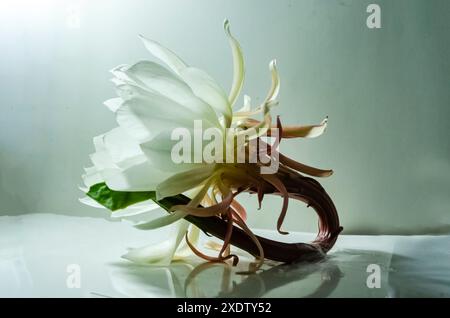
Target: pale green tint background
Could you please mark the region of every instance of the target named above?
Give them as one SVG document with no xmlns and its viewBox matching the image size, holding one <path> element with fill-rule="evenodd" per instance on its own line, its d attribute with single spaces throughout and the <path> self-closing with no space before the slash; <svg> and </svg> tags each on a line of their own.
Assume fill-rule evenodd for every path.
<svg viewBox="0 0 450 318">
<path fill-rule="evenodd" d="M 82 167 L 89 164 L 88 156 L 93 150 L 92 137 L 111 129 L 116 125 L 112 114 L 101 103 L 114 94 L 108 70 L 119 64 L 130 63 L 150 57 L 137 37 L 140 32 L 169 46 L 191 64 L 205 69 L 228 90 L 231 80 L 231 56 L 222 28 L 224 18 L 230 18 L 232 30 L 241 43 L 246 57 L 247 74 L 244 91 L 258 101 L 265 97 L 270 81 L 268 66 L 270 59 L 277 58 L 282 82 L 280 107 L 275 110 L 285 124 L 318 123 L 326 114 L 331 118 L 327 133 L 319 139 L 284 141 L 281 150 L 305 163 L 335 170 L 333 177 L 321 181 L 336 203 L 346 233 L 393 233 L 406 234 L 450 231 L 450 147 L 449 139 L 450 91 L 450 1 L 405 0 L 385 1 L 330 0 L 252 1 L 170 0 L 156 1 L 52 1 L 2 0 L 0 4 L 0 215 L 46 212 L 75 215 L 107 217 L 107 212 L 87 207 L 79 203 Z M 262 211 L 256 211 L 256 198 L 243 196 L 242 201 L 248 208 L 251 226 L 274 229 L 282 200 L 267 197 Z M 285 229 L 315 231 L 317 222 L 312 210 L 293 202 L 286 221 Z M 369 3 L 378 3 L 382 10 L 382 30 L 371 30 L 366 27 L 366 8 Z M 70 19 L 70 6 L 79 11 L 79 29 Z"/>
</svg>

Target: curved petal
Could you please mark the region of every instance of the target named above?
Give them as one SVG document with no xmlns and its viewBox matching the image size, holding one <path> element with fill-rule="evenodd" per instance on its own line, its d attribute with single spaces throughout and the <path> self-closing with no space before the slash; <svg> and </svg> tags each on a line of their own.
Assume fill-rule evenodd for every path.
<svg viewBox="0 0 450 318">
<path fill-rule="evenodd" d="M 204 165 L 198 168 L 179 173 L 172 176 L 162 182 L 157 186 L 156 190 L 156 194 L 157 200 L 159 200 L 169 196 L 177 195 L 195 187 L 196 187 L 209 178 L 213 175 L 215 169 L 215 165 Z"/>
<path fill-rule="evenodd" d="M 143 162 L 147 160 L 138 143 L 134 139 L 129 136 L 123 128 L 117 127 L 102 135 L 96 137 L 95 142 L 96 148 L 98 152 L 107 152 L 111 161 L 115 165 L 107 167 L 118 167 L 124 169 Z"/>
<path fill-rule="evenodd" d="M 187 215 L 188 214 L 182 211 L 176 211 L 169 214 L 147 222 L 135 225 L 136 228 L 143 230 L 150 230 L 166 226 L 171 224 L 181 219 Z"/>
<path fill-rule="evenodd" d="M 88 190 L 92 185 L 103 182 L 105 182 L 96 168 L 94 165 L 93 167 L 85 168 L 85 173 L 81 175 L 85 186 Z"/>
<path fill-rule="evenodd" d="M 270 87 L 269 92 L 265 100 L 265 103 L 268 104 L 273 103 L 278 96 L 278 95 L 280 87 L 280 79 L 278 71 L 276 65 L 276 60 L 272 60 L 269 65 L 269 70 L 270 68 L 272 82 Z"/>
<path fill-rule="evenodd" d="M 176 242 L 172 240 L 167 240 L 158 244 L 154 244 L 148 245 L 144 247 L 131 249 L 129 252 L 121 257 L 138 264 L 142 264 L 158 266 L 166 266 L 171 263 L 174 252 Z"/>
<path fill-rule="evenodd" d="M 148 39 L 141 35 L 139 36 L 147 50 L 153 55 L 162 61 L 172 69 L 175 73 L 179 75 L 182 70 L 188 66 L 172 51 L 153 40 Z"/>
<path fill-rule="evenodd" d="M 138 144 L 130 137 L 126 133 L 121 127 L 117 127 L 109 132 L 94 138 L 94 144 L 97 151 L 89 156 L 95 167 L 86 169 L 86 173 L 82 176 L 85 184 L 88 187 L 103 181 L 112 189 L 118 191 L 141 191 L 154 190 L 157 184 L 171 176 L 173 173 L 161 171 L 156 165 L 149 161 L 147 156 L 143 152 Z"/>
<path fill-rule="evenodd" d="M 139 264 L 143 264 L 159 266 L 166 266 L 170 264 L 176 251 L 189 227 L 190 223 L 184 220 L 179 220 L 175 230 L 176 234 L 171 236 L 170 238 L 162 242 L 157 244 L 153 244 L 140 248 L 132 249 L 126 254 L 122 256 L 124 258 Z"/>
<path fill-rule="evenodd" d="M 239 214 L 243 221 L 246 221 L 247 219 L 247 213 L 245 209 L 238 201 L 234 200 L 231 203 L 231 207 L 234 209 L 235 213 Z"/>
<path fill-rule="evenodd" d="M 218 84 L 205 72 L 197 68 L 189 67 L 173 52 L 155 41 L 147 39 L 142 36 L 140 36 L 146 48 L 156 57 L 163 61 L 171 69 L 184 80 L 197 96 L 219 112 L 223 114 L 226 120 L 227 128 L 231 122 L 231 108 L 225 94 Z"/>
<path fill-rule="evenodd" d="M 230 92 L 228 98 L 229 102 L 232 107 L 236 101 L 239 95 L 243 85 L 245 73 L 244 60 L 242 51 L 239 43 L 231 34 L 230 30 L 229 21 L 225 19 L 224 24 L 224 28 L 226 33 L 228 37 L 232 52 L 233 58 L 233 80 Z"/>
<path fill-rule="evenodd" d="M 107 169 L 117 169 L 117 167 L 113 162 L 110 156 L 106 150 L 101 150 L 96 152 L 89 155 L 90 158 L 92 162 L 98 171 L 100 174 L 102 170 Z"/>
<path fill-rule="evenodd" d="M 187 141 L 189 145 L 188 149 L 183 149 L 183 157 L 187 160 L 183 162 L 178 162 L 174 160 L 172 152 L 176 144 L 180 143 L 180 141 L 172 139 L 171 131 L 163 131 L 156 136 L 151 140 L 140 145 L 142 150 L 150 162 L 156 167 L 162 171 L 177 173 L 188 170 L 197 168 L 202 165 L 202 162 L 194 163 L 195 156 L 194 155 L 195 150 L 193 141 L 189 139 L 193 134 L 192 130 L 187 130 L 189 137 Z"/>
<path fill-rule="evenodd" d="M 283 138 L 298 138 L 296 137 L 313 138 L 318 137 L 324 133 L 327 127 L 328 121 L 328 117 L 326 117 L 321 123 L 317 125 L 297 126 L 283 126 L 283 130 L 282 135 Z"/>
<path fill-rule="evenodd" d="M 135 83 L 140 87 L 151 92 L 156 92 L 169 99 L 186 108 L 191 112 L 195 113 L 204 120 L 210 121 L 211 125 L 219 127 L 219 123 L 215 112 L 212 107 L 196 96 L 188 85 L 175 75 L 161 65 L 148 61 L 141 61 L 131 66 L 123 68 L 115 73 L 123 72 L 123 77 L 128 78 L 128 80 L 131 84 Z"/>
<path fill-rule="evenodd" d="M 187 67 L 181 71 L 180 76 L 187 84 L 191 88 L 195 95 L 207 103 L 217 111 L 223 115 L 225 119 L 226 128 L 230 126 L 232 117 L 232 111 L 226 95 L 223 90 L 212 77 L 202 70 L 192 67 Z"/>
<path fill-rule="evenodd" d="M 281 211 L 279 217 L 277 221 L 277 231 L 281 234 L 288 234 L 288 232 L 283 231 L 282 232 L 281 227 L 285 218 L 288 209 L 289 199 L 289 194 L 285 186 L 281 180 L 275 175 L 271 175 L 267 174 L 268 175 L 261 175 L 263 179 L 264 179 L 272 185 L 278 190 L 283 199 L 283 203 Z"/>
<path fill-rule="evenodd" d="M 192 251 L 189 246 L 186 242 L 186 240 L 183 240 L 180 245 L 177 249 L 173 257 L 173 261 L 182 260 L 192 255 Z M 192 224 L 191 225 L 190 230 L 188 233 L 188 239 L 191 244 L 195 246 L 198 244 L 200 236 L 200 229 L 196 226 Z"/>
<path fill-rule="evenodd" d="M 243 107 L 236 112 L 233 113 L 233 117 L 236 113 L 246 112 L 249 112 L 251 109 L 251 97 L 247 95 L 244 95 L 244 100 Z"/>
<path fill-rule="evenodd" d="M 268 133 L 267 132 L 267 131 L 271 126 L 272 117 L 271 117 L 269 104 L 265 103 L 264 105 L 263 103 L 263 111 L 264 117 L 263 121 L 251 120 L 253 121 L 249 121 L 255 124 L 254 125 L 244 130 L 237 133 L 238 137 L 240 135 L 247 135 L 249 140 L 262 136 Z M 244 125 L 247 123 L 246 121 Z"/>
<path fill-rule="evenodd" d="M 243 105 L 237 112 L 233 112 L 233 116 L 232 120 L 235 125 L 237 126 L 241 125 L 250 115 L 248 114 L 251 113 L 251 99 L 248 95 L 244 95 L 244 101 Z"/>
<path fill-rule="evenodd" d="M 194 112 L 188 108 L 156 92 L 145 91 L 136 87 L 128 86 L 129 89 L 134 91 L 135 95 L 127 100 L 126 99 L 116 113 L 116 119 L 119 125 L 125 129 L 127 133 L 141 143 L 150 140 L 164 130 L 171 130 L 182 127 L 193 127 L 195 120 L 201 121 L 203 128 L 217 127 L 203 118 L 202 114 Z"/>
<path fill-rule="evenodd" d="M 122 104 L 123 100 L 120 98 L 113 98 L 106 100 L 104 103 L 105 106 L 113 112 L 116 112 L 118 108 L 119 109 Z"/>
<path fill-rule="evenodd" d="M 171 176 L 171 173 L 161 171 L 157 169 L 147 161 L 123 170 L 121 169 L 106 169 L 99 171 L 102 177 L 109 188 L 116 191 L 153 191 L 160 182 Z"/>
<path fill-rule="evenodd" d="M 269 110 L 270 112 L 271 107 L 276 106 L 278 102 L 276 99 L 278 95 L 280 87 L 280 80 L 278 71 L 276 65 L 276 60 L 272 60 L 269 65 L 269 67 L 271 74 L 271 86 L 269 90 L 268 94 L 264 101 L 260 106 L 253 110 L 247 110 L 248 107 L 245 107 L 245 110 L 241 110 L 238 112 L 234 113 L 234 119 L 241 122 L 246 119 L 256 124 L 252 126 L 259 129 L 264 128 L 269 128 L 270 124 L 267 120 L 271 120 Z M 259 121 L 252 120 L 247 118 L 253 115 L 257 114 L 263 112 L 264 114 L 264 120 L 261 124 Z"/>
<path fill-rule="evenodd" d="M 102 205 L 98 203 L 98 202 L 87 196 L 86 196 L 82 198 L 79 198 L 79 202 L 80 202 L 86 205 L 96 208 L 107 209 Z"/>
<path fill-rule="evenodd" d="M 333 174 L 333 170 L 325 170 L 316 168 L 303 164 L 292 159 L 280 153 L 279 154 L 279 162 L 293 169 L 306 174 L 317 177 L 327 177 Z"/>
<path fill-rule="evenodd" d="M 160 209 L 162 208 L 152 200 L 147 200 L 145 201 L 139 202 L 135 204 L 131 205 L 124 209 L 115 210 L 112 214 L 111 212 L 111 218 L 125 218 L 138 215 L 141 214 L 146 213 Z"/>
</svg>

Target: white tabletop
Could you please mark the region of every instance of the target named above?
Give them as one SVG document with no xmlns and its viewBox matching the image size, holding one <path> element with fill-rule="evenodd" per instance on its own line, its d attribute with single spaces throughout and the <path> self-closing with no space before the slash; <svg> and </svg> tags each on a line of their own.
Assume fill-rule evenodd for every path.
<svg viewBox="0 0 450 318">
<path fill-rule="evenodd" d="M 0 216 L 0 297 L 450 297 L 450 236 L 359 236 L 341 235 L 326 260 L 316 263 L 307 264 L 283 265 L 267 262 L 260 273 L 248 276 L 235 274 L 246 267 L 252 259 L 241 251 L 237 251 L 242 258 L 237 268 L 221 264 L 206 264 L 194 256 L 186 263 L 174 263 L 167 267 L 157 267 L 137 265 L 121 258 L 128 248 L 144 246 L 162 239 L 170 232 L 165 229 L 150 231 L 137 230 L 127 222 L 114 222 L 102 219 L 45 214 L 32 214 L 12 217 Z M 314 235 L 305 233 L 292 233 L 281 238 L 286 241 L 298 242 L 311 240 Z M 266 237 L 280 239 L 274 231 L 255 231 Z M 73 283 L 74 273 L 77 273 L 77 283 Z M 374 276 L 379 268 L 379 280 Z"/>
</svg>

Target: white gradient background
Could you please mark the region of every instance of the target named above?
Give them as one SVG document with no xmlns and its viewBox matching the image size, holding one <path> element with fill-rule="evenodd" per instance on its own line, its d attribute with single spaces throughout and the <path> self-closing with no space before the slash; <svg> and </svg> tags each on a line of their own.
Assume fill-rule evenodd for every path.
<svg viewBox="0 0 450 318">
<path fill-rule="evenodd" d="M 48 212 L 73 215 L 107 217 L 108 212 L 86 207 L 78 202 L 81 169 L 89 164 L 88 154 L 93 151 L 92 137 L 109 130 L 116 125 L 112 114 L 101 103 L 114 95 L 108 70 L 119 64 L 151 58 L 136 35 L 141 33 L 170 47 L 189 63 L 206 70 L 228 90 L 231 82 L 231 55 L 222 28 L 224 18 L 230 19 L 232 31 L 241 43 L 246 59 L 246 81 L 243 91 L 257 101 L 265 97 L 270 81 L 267 65 L 272 58 L 277 58 L 282 82 L 279 108 L 275 109 L 285 124 L 317 123 L 327 114 L 331 121 L 326 134 L 318 139 L 282 142 L 281 150 L 300 161 L 314 166 L 334 169 L 335 173 L 331 178 L 319 180 L 335 201 L 346 233 L 387 234 L 441 233 L 450 231 L 450 88 L 450 0 L 406 0 L 384 1 L 349 0 L 219 1 L 215 0 L 101 1 L 1 0 L 0 5 L 0 215 Z M 280 198 L 266 198 L 262 211 L 256 211 L 256 198 L 242 195 L 242 202 L 248 207 L 251 227 L 273 229 L 281 207 Z M 288 230 L 315 231 L 317 220 L 312 210 L 293 202 L 285 223 Z M 378 3 L 382 9 L 382 30 L 370 30 L 365 26 L 368 3 Z M 70 22 L 69 7 L 79 10 L 79 25 Z"/>
</svg>

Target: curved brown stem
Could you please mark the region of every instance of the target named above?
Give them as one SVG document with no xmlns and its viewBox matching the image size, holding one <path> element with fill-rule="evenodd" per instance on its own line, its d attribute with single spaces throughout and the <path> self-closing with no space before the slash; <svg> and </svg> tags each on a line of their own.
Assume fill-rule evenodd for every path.
<svg viewBox="0 0 450 318">
<path fill-rule="evenodd" d="M 343 229 L 340 225 L 337 211 L 331 199 L 322 187 L 319 182 L 311 178 L 305 177 L 294 171 L 285 167 L 280 167 L 277 177 L 283 182 L 290 195 L 291 198 L 304 202 L 315 210 L 319 218 L 319 231 L 315 240 L 310 243 L 284 243 L 257 236 L 264 250 L 265 258 L 276 261 L 285 262 L 290 262 L 322 258 L 333 246 L 339 234 Z M 215 236 L 223 240 L 226 236 L 227 230 L 227 222 L 218 217 L 200 217 L 189 215 L 184 218 L 197 226 L 205 232 Z M 244 231 L 234 226 L 232 235 L 230 239 L 231 244 L 244 250 L 256 257 L 259 255 L 257 246 L 248 236 Z M 264 194 L 272 194 L 279 195 L 276 189 L 268 183 L 264 188 Z M 258 188 L 247 190 L 252 193 L 258 193 Z"/>
</svg>

